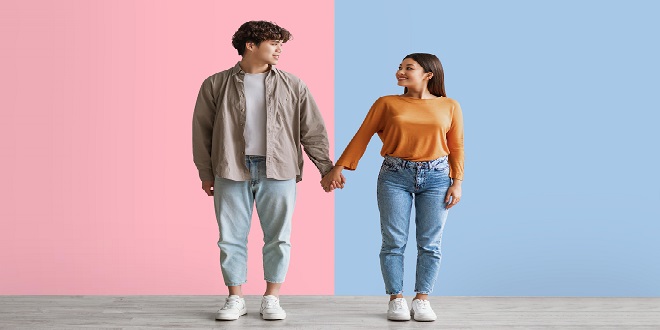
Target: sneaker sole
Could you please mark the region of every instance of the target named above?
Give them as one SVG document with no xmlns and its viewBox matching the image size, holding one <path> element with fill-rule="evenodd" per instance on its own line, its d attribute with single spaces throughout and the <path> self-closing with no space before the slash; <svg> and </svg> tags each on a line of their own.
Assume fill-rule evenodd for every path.
<svg viewBox="0 0 660 330">
<path fill-rule="evenodd" d="M 420 322 L 431 322 L 436 320 L 437 318 L 438 317 L 432 318 L 434 317 L 415 317 L 414 313 L 411 312 L 411 315 L 414 320 Z"/>
<path fill-rule="evenodd" d="M 260 313 L 263 319 L 266 320 L 283 320 L 286 318 L 286 314 L 268 314 Z"/>
<path fill-rule="evenodd" d="M 215 320 L 230 321 L 236 320 L 240 318 L 240 316 L 248 315 L 247 314 L 247 309 L 240 314 L 240 315 L 235 317 L 233 316 L 223 316 L 216 314 Z"/>
<path fill-rule="evenodd" d="M 394 315 L 392 316 L 388 315 L 387 318 L 388 320 L 397 321 L 408 321 L 411 319 L 410 315 L 402 315 L 398 316 Z"/>
</svg>

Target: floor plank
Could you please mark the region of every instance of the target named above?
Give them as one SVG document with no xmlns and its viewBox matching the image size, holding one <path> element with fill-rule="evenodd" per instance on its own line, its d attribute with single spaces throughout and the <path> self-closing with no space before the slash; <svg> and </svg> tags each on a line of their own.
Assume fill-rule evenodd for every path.
<svg viewBox="0 0 660 330">
<path fill-rule="evenodd" d="M 438 315 L 438 321 L 429 323 L 417 322 L 392 322 L 386 320 L 387 296 L 281 296 L 282 306 L 287 310 L 288 318 L 282 321 L 264 321 L 259 316 L 260 296 L 246 296 L 249 314 L 236 321 L 214 321 L 215 312 L 221 305 L 225 297 L 211 296 L 0 296 L 0 329 L 51 329 L 106 328 L 129 329 L 170 328 L 192 329 L 196 328 L 243 329 L 459 329 L 660 329 L 660 298 L 497 297 L 431 297 L 432 306 Z"/>
</svg>

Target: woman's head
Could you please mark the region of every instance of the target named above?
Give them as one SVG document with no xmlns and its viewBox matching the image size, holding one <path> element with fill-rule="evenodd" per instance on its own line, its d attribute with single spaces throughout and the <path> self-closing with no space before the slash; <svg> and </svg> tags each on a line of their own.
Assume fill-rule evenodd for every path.
<svg viewBox="0 0 660 330">
<path fill-rule="evenodd" d="M 398 81 L 398 85 L 404 87 L 404 93 L 407 93 L 409 86 L 413 88 L 422 88 L 426 85 L 430 93 L 439 97 L 441 96 L 446 97 L 444 82 L 444 71 L 440 61 L 434 54 L 420 53 L 414 53 L 406 56 L 403 60 L 396 75 Z"/>
</svg>

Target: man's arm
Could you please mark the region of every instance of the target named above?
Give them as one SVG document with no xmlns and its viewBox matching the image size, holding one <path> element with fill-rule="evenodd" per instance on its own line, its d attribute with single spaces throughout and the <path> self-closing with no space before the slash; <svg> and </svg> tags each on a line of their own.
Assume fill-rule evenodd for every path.
<svg viewBox="0 0 660 330">
<path fill-rule="evenodd" d="M 211 181 L 215 180 L 212 167 L 211 154 L 213 126 L 215 120 L 216 110 L 212 92 L 212 81 L 208 77 L 202 84 L 197 99 L 193 115 L 193 123 L 192 127 L 193 139 L 193 154 L 194 162 L 199 172 L 199 176 L 202 181 Z"/>
<path fill-rule="evenodd" d="M 332 169 L 333 165 L 329 155 L 329 142 L 323 119 L 319 110 L 313 98 L 306 85 L 301 82 L 299 94 L 300 120 L 300 140 L 305 152 L 319 170 L 322 177 Z"/>
</svg>

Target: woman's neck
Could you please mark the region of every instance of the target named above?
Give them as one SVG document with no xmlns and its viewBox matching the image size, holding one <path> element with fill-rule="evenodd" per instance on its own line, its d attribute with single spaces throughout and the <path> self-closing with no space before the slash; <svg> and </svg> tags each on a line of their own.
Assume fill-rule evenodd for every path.
<svg viewBox="0 0 660 330">
<path fill-rule="evenodd" d="M 420 90 L 413 90 L 409 88 L 408 88 L 407 92 L 402 96 L 407 97 L 421 99 L 431 99 L 436 98 L 438 97 L 430 93 L 428 89 Z"/>
</svg>

